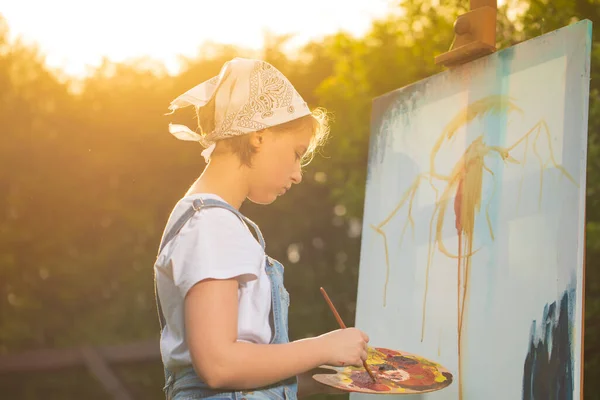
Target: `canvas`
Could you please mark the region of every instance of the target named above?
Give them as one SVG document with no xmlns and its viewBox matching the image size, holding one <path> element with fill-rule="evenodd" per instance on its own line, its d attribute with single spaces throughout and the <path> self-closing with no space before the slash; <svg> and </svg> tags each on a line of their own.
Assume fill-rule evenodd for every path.
<svg viewBox="0 0 600 400">
<path fill-rule="evenodd" d="M 440 363 L 454 375 L 453 384 L 439 391 L 410 397 L 416 399 L 580 399 L 582 367 L 582 328 L 587 131 L 591 41 L 591 21 L 582 21 L 376 98 L 373 105 L 357 301 L 356 326 L 370 334 L 371 345 L 414 353 Z M 353 400 L 371 395 L 351 394 Z"/>
</svg>

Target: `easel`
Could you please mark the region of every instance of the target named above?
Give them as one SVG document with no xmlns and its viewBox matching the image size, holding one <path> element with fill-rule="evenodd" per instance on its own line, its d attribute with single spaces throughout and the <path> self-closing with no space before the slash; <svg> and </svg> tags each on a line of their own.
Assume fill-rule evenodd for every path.
<svg viewBox="0 0 600 400">
<path fill-rule="evenodd" d="M 455 38 L 449 51 L 440 55 L 435 58 L 435 63 L 443 65 L 447 67 L 454 67 L 472 61 L 476 59 L 490 54 L 496 51 L 497 0 L 470 0 L 470 11 L 458 17 L 454 25 Z"/>
</svg>

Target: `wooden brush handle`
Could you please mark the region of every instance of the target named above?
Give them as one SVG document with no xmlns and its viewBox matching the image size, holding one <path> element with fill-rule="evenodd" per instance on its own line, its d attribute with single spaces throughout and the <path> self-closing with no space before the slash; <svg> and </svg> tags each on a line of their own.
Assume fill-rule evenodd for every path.
<svg viewBox="0 0 600 400">
<path fill-rule="evenodd" d="M 321 287 L 320 290 L 336 319 L 341 329 L 346 329 L 346 326 L 340 316 L 323 287 Z M 376 382 L 376 379 L 374 375 L 368 366 L 366 360 L 364 361 L 363 362 L 363 366 L 373 381 L 374 382 Z"/>
<path fill-rule="evenodd" d="M 324 288 L 322 287 L 321 286 L 320 290 L 335 317 L 339 325 L 342 329 L 346 329 L 346 326 L 340 316 L 335 307 L 331 301 Z"/>
</svg>

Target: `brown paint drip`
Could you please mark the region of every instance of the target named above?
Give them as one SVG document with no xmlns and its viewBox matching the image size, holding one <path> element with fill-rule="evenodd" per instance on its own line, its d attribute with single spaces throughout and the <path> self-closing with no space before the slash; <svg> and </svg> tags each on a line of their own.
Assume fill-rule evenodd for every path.
<svg viewBox="0 0 600 400">
<path fill-rule="evenodd" d="M 489 146 L 484 143 L 482 135 L 473 140 L 457 163 L 453 167 L 450 175 L 443 175 L 436 172 L 435 167 L 436 156 L 444 141 L 451 139 L 459 128 L 485 113 L 498 114 L 513 111 L 524 113 L 506 96 L 490 96 L 471 104 L 459 112 L 456 116 L 445 128 L 433 147 L 430 156 L 430 172 L 418 175 L 404 194 L 392 212 L 378 225 L 370 225 L 374 230 L 383 237 L 386 265 L 386 276 L 383 294 L 385 307 L 390 266 L 387 237 L 383 229 L 408 201 L 408 217 L 403 229 L 400 244 L 402 244 L 404 233 L 409 223 L 414 230 L 414 222 L 412 218 L 412 206 L 417 191 L 423 179 L 428 180 L 436 195 L 436 204 L 429 225 L 430 235 L 422 313 L 421 342 L 424 338 L 429 278 L 429 274 L 436 245 L 439 251 L 447 257 L 457 259 L 457 312 L 459 399 L 462 399 L 462 369 L 463 359 L 461 351 L 463 343 L 463 327 L 468 304 L 471 258 L 478 250 L 473 250 L 474 227 L 476 214 L 480 213 L 483 175 L 485 170 L 495 179 L 494 172 L 485 165 L 485 157 L 495 153 L 505 162 L 520 164 L 524 167 L 530 142 L 530 135 L 535 133 L 533 141 L 533 151 L 540 163 L 540 187 L 538 202 L 540 207 L 543 184 L 543 172 L 546 166 L 537 150 L 537 142 L 541 135 L 546 137 L 550 155 L 550 163 L 577 187 L 579 186 L 572 176 L 556 162 L 548 125 L 543 119 L 509 147 Z M 458 251 L 456 255 L 449 252 L 442 241 L 442 229 L 444 225 L 445 214 L 451 198 L 454 198 L 455 225 L 458 236 Z M 509 153 L 525 141 L 523 162 L 514 159 Z M 489 213 L 489 202 L 485 211 L 490 236 L 494 241 L 494 234 Z M 433 184 L 434 179 L 447 183 L 441 195 Z M 495 196 L 495 183 L 491 197 Z M 517 200 L 520 200 L 520 187 Z"/>
<path fill-rule="evenodd" d="M 457 293 L 457 312 L 458 320 L 457 324 L 458 342 L 457 347 L 458 351 L 459 369 L 459 394 L 462 395 L 463 377 L 461 373 L 463 361 L 461 354 L 461 350 L 463 343 L 463 337 L 462 335 L 466 300 L 468 295 L 467 291 L 468 287 L 468 280 L 470 273 L 470 269 L 474 228 L 475 209 L 479 211 L 481 195 L 481 184 L 477 185 L 464 185 L 464 180 L 460 180 L 456 194 L 454 208 L 456 217 L 455 222 L 458 238 L 458 259 L 457 274 L 458 278 Z M 462 254 L 469 254 L 469 257 L 463 257 Z M 464 239 L 464 249 L 463 246 L 463 237 Z M 460 286 L 463 279 L 464 283 Z"/>
</svg>

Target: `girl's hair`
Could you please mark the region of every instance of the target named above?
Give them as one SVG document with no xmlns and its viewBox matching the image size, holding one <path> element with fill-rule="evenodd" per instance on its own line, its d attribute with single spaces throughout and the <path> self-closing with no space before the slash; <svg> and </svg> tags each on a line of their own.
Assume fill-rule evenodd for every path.
<svg viewBox="0 0 600 400">
<path fill-rule="evenodd" d="M 322 108 L 316 108 L 310 114 L 285 123 L 273 126 L 267 129 L 274 133 L 297 132 L 311 130 L 313 134 L 308 148 L 302 160 L 304 166 L 309 163 L 317 149 L 325 143 L 329 133 L 328 113 Z M 242 164 L 251 167 L 252 156 L 255 154 L 256 150 L 251 144 L 249 134 L 234 136 L 219 141 L 228 147 L 230 151 L 238 156 Z M 215 127 L 215 102 L 213 97 L 205 106 L 196 109 L 198 124 L 203 136 L 213 131 Z M 212 155 L 222 152 L 218 145 Z"/>
</svg>

